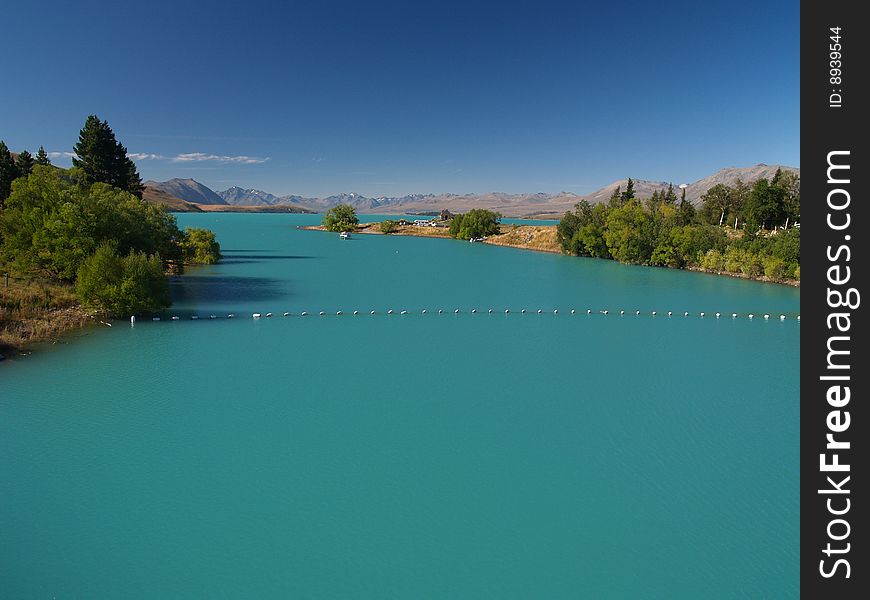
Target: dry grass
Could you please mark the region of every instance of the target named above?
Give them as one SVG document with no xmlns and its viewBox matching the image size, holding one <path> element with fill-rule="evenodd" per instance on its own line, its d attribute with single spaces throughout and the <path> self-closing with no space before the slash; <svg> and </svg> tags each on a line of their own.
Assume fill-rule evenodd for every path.
<svg viewBox="0 0 870 600">
<path fill-rule="evenodd" d="M 495 245 L 506 246 L 552 253 L 562 253 L 558 240 L 555 226 L 519 225 L 520 226 L 502 225 L 500 234 L 487 238 L 484 242 Z"/>
<path fill-rule="evenodd" d="M 82 327 L 93 322 L 94 318 L 80 307 L 72 286 L 48 282 L 9 278 L 8 287 L 4 285 L 4 278 L 0 274 L 0 353 L 14 353 L 36 343 L 56 340 L 65 332 Z"/>
</svg>

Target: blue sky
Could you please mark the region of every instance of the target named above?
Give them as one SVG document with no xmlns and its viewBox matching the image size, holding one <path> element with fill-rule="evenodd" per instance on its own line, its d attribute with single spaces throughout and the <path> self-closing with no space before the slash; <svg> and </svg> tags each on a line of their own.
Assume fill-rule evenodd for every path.
<svg viewBox="0 0 870 600">
<path fill-rule="evenodd" d="M 283 194 L 324 195 L 352 191 L 373 196 L 435 192 L 590 192 L 624 176 L 688 183 L 727 166 L 747 166 L 760 162 L 799 165 L 799 2 L 446 2 L 223 2 L 8 2 L 4 7 L 5 80 L 0 98 L 0 137 L 15 151 L 43 146 L 50 152 L 70 152 L 88 113 L 106 119 L 136 160 L 143 179 L 194 178 L 217 190 L 237 185 Z M 56 164 L 69 164 L 69 157 L 58 156 Z"/>
</svg>

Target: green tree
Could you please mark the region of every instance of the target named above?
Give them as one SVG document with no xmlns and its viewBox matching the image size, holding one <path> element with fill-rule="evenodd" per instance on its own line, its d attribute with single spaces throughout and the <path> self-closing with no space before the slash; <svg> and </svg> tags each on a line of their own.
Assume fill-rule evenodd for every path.
<svg viewBox="0 0 870 600">
<path fill-rule="evenodd" d="M 611 210 L 607 218 L 604 236 L 608 249 L 613 258 L 622 262 L 637 264 L 648 264 L 655 247 L 656 239 L 655 230 L 653 221 L 637 200 L 631 200 L 622 206 Z"/>
<path fill-rule="evenodd" d="M 158 256 L 132 252 L 122 258 L 117 255 L 115 243 L 107 242 L 100 245 L 95 252 L 84 261 L 78 270 L 76 284 L 77 295 L 85 305 L 105 311 L 116 317 L 157 311 L 170 305 L 171 301 L 167 277 L 164 272 L 162 262 Z"/>
<path fill-rule="evenodd" d="M 5 143 L 0 139 L 0 208 L 2 208 L 6 199 L 10 196 L 12 182 L 19 177 L 19 171 L 14 159 Z"/>
<path fill-rule="evenodd" d="M 383 220 L 379 225 L 379 229 L 382 233 L 387 234 L 393 233 L 398 231 L 398 226 L 396 221 L 392 220 Z"/>
<path fill-rule="evenodd" d="M 468 240 L 493 235 L 498 233 L 500 229 L 500 222 L 501 214 L 484 209 L 473 209 L 464 214 L 455 216 L 451 224 L 450 231 L 451 236 L 460 239 Z"/>
<path fill-rule="evenodd" d="M 634 184 L 633 180 L 629 176 L 626 186 L 626 190 L 622 194 L 621 198 L 624 203 L 635 198 L 635 193 Z"/>
<path fill-rule="evenodd" d="M 51 162 L 46 152 L 45 151 L 43 146 L 40 146 L 38 151 L 36 155 L 36 164 L 44 166 L 50 166 Z"/>
<path fill-rule="evenodd" d="M 30 176 L 16 180 L 4 211 L 0 215 L 0 232 L 3 240 L 0 246 L 0 259 L 12 264 L 19 270 L 39 273 L 72 282 L 81 263 L 104 242 L 112 240 L 121 256 L 133 252 L 160 255 L 167 266 L 181 264 L 183 234 L 178 228 L 174 217 L 163 208 L 149 204 L 131 194 L 103 183 L 97 183 L 88 188 L 76 184 L 65 170 L 37 165 Z"/>
<path fill-rule="evenodd" d="M 753 186 L 746 207 L 746 223 L 748 228 L 754 232 L 758 230 L 772 228 L 784 220 L 784 193 L 781 187 L 771 185 L 767 179 L 759 179 Z"/>
<path fill-rule="evenodd" d="M 323 220 L 323 225 L 328 231 L 337 232 L 354 230 L 359 222 L 354 209 L 350 204 L 340 204 L 326 211 Z"/>
<path fill-rule="evenodd" d="M 81 170 L 88 185 L 98 182 L 105 183 L 141 197 L 143 186 L 134 162 L 127 156 L 127 150 L 117 139 L 106 121 L 101 121 L 96 115 L 89 115 L 80 133 L 78 142 L 74 147 L 73 165 Z"/>
<path fill-rule="evenodd" d="M 31 154 L 25 149 L 20 152 L 16 162 L 19 172 L 19 177 L 24 177 L 30 174 L 35 163 Z"/>
<path fill-rule="evenodd" d="M 734 196 L 732 188 L 722 184 L 718 184 L 706 191 L 701 198 L 702 206 L 700 213 L 701 218 L 704 222 L 721 226 L 726 222 L 726 218 L 731 214 L 734 206 Z"/>
<path fill-rule="evenodd" d="M 191 264 L 215 264 L 221 259 L 220 245 L 217 241 L 214 232 L 203 228 L 199 228 L 187 227 L 182 245 L 184 253 L 184 262 Z"/>
</svg>

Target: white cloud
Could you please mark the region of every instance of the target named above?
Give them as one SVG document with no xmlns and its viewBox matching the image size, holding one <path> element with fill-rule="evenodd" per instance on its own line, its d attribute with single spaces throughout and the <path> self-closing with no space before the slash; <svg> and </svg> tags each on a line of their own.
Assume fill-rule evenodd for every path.
<svg viewBox="0 0 870 600">
<path fill-rule="evenodd" d="M 126 155 L 134 161 L 155 160 L 168 160 L 172 162 L 183 163 L 212 161 L 226 163 L 253 164 L 261 164 L 271 159 L 268 157 L 256 157 L 243 155 L 235 156 L 220 155 L 198 152 L 178 154 L 174 156 L 166 156 L 161 154 L 137 152 L 131 152 Z M 60 152 L 56 151 L 47 153 L 49 157 L 53 159 L 66 158 L 77 158 L 76 154 L 72 152 Z"/>
<path fill-rule="evenodd" d="M 163 160 L 167 158 L 162 155 L 158 154 L 146 153 L 128 153 L 126 157 L 136 160 Z"/>
<path fill-rule="evenodd" d="M 260 164 L 269 160 L 269 157 L 262 158 L 242 155 L 238 156 L 231 156 L 210 154 L 198 152 L 188 153 L 179 154 L 171 159 L 174 162 L 198 162 L 207 161 L 230 162 L 245 164 Z"/>
</svg>

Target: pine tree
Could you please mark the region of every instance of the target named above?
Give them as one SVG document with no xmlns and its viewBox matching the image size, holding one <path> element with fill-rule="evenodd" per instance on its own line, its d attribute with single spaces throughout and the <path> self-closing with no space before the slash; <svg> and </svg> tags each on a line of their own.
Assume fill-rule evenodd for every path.
<svg viewBox="0 0 870 600">
<path fill-rule="evenodd" d="M 623 192 L 622 197 L 623 201 L 627 201 L 632 199 L 635 197 L 634 184 L 633 180 L 630 178 L 628 178 L 625 192 Z"/>
<path fill-rule="evenodd" d="M 43 146 L 40 147 L 36 155 L 36 164 L 44 166 L 50 166 L 51 162 L 46 152 L 45 151 Z"/>
<path fill-rule="evenodd" d="M 8 148 L 4 142 L 0 139 L 0 208 L 10 194 L 12 181 L 19 176 L 19 170 Z"/>
<path fill-rule="evenodd" d="M 35 163 L 31 154 L 25 149 L 20 152 L 16 161 L 20 177 L 27 177 L 31 172 Z"/>
<path fill-rule="evenodd" d="M 102 182 L 135 194 L 140 197 L 143 188 L 140 176 L 132 160 L 128 157 L 126 148 L 117 141 L 113 132 L 106 121 L 101 121 L 96 115 L 90 115 L 80 133 L 78 142 L 73 148 L 76 155 L 72 164 L 83 171 L 87 183 Z"/>
</svg>

